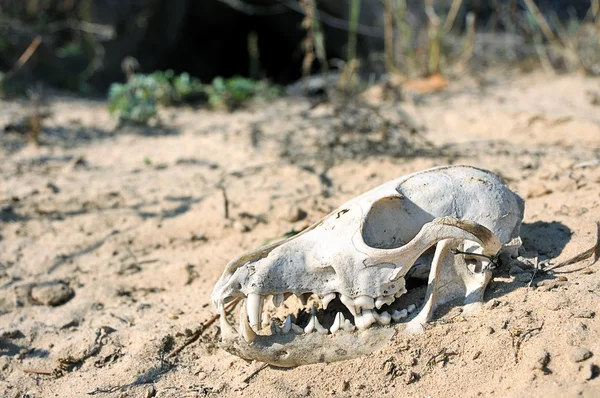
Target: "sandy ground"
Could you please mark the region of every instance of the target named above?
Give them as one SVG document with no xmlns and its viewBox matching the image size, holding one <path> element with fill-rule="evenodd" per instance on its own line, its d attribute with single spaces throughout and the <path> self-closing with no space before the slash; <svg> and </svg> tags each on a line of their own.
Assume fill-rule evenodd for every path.
<svg viewBox="0 0 600 398">
<path fill-rule="evenodd" d="M 39 153 L 25 146 L 24 136 L 14 132 L 1 133 L 0 167 L 0 397 L 175 397 L 228 396 L 285 397 L 307 396 L 422 397 L 525 396 L 600 397 L 600 263 L 589 267 L 589 259 L 547 273 L 539 272 L 528 288 L 534 258 L 554 265 L 594 246 L 596 221 L 600 221 L 600 81 L 576 75 L 556 76 L 534 74 L 511 79 L 500 77 L 452 82 L 444 92 L 428 95 L 370 90 L 365 104 L 338 104 L 302 98 L 285 98 L 271 104 L 230 114 L 190 109 L 169 109 L 162 118 L 172 130 L 115 129 L 104 103 L 54 97 Z M 168 356 L 215 313 L 209 296 L 226 263 L 238 254 L 303 228 L 354 196 L 402 174 L 448 163 L 476 165 L 498 173 L 527 201 L 520 262 L 526 273 L 509 275 L 509 265 L 498 268 L 486 294 L 485 310 L 471 318 L 461 317 L 459 304 L 441 310 L 422 336 L 394 338 L 382 351 L 354 360 L 284 369 L 246 362 L 217 348 L 219 327 L 210 326 L 199 340 L 175 355 Z M 1 103 L 0 125 L 10 124 L 28 112 L 27 104 Z M 299 208 L 308 214 L 296 221 Z"/>
</svg>

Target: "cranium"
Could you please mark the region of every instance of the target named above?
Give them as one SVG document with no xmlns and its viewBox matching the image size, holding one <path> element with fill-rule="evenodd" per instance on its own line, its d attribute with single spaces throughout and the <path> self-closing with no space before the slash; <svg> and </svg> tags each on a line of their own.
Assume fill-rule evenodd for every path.
<svg viewBox="0 0 600 398">
<path fill-rule="evenodd" d="M 236 355 L 281 366 L 294 366 L 318 362 L 328 362 L 356 357 L 380 349 L 403 325 L 406 333 L 421 332 L 438 305 L 463 296 L 466 310 L 472 310 L 481 305 L 485 288 L 491 277 L 491 271 L 500 252 L 513 252 L 520 244 L 519 231 L 523 215 L 523 200 L 506 187 L 499 177 L 488 171 L 466 166 L 448 166 L 417 172 L 388 182 L 349 201 L 301 233 L 291 238 L 249 252 L 231 261 L 214 288 L 212 299 L 221 315 L 222 348 Z M 269 331 L 263 329 L 262 314 L 266 298 L 271 295 L 276 308 L 290 295 L 297 295 L 305 305 L 310 295 L 313 307 L 288 316 L 283 323 L 273 322 Z M 413 311 L 414 305 L 405 308 L 411 289 L 406 283 L 409 277 L 428 277 L 427 291 L 419 311 Z M 226 318 L 224 305 L 238 297 L 244 298 L 237 331 Z"/>
</svg>

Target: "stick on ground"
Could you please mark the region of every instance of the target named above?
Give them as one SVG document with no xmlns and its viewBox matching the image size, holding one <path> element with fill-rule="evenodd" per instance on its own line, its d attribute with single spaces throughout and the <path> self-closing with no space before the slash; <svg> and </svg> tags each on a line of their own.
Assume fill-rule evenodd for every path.
<svg viewBox="0 0 600 398">
<path fill-rule="evenodd" d="M 200 326 L 198 330 L 193 334 L 179 347 L 175 349 L 165 357 L 168 359 L 173 357 L 180 353 L 184 348 L 196 341 L 197 341 L 207 328 L 211 326 L 214 322 L 220 318 L 220 314 L 216 314 Z M 228 313 L 234 309 L 234 308 L 241 299 L 237 298 L 225 307 L 225 313 Z"/>
</svg>

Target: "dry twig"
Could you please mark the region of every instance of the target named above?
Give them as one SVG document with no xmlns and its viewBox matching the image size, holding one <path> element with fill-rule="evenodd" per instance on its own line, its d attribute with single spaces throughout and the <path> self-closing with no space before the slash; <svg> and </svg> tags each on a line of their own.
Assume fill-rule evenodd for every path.
<svg viewBox="0 0 600 398">
<path fill-rule="evenodd" d="M 186 347 L 199 339 L 206 329 L 211 326 L 214 322 L 220 318 L 220 314 L 216 314 L 213 316 L 200 326 L 198 330 L 191 335 L 182 345 L 175 349 L 170 353 L 166 357 L 166 359 L 170 359 L 178 354 Z M 237 298 L 225 307 L 225 313 L 228 313 L 234 309 L 234 308 L 241 299 Z"/>
<path fill-rule="evenodd" d="M 519 363 L 519 352 L 523 343 L 531 337 L 534 332 L 541 332 L 544 325 L 544 320 L 540 325 L 540 326 L 530 329 L 526 331 L 516 330 L 512 330 L 510 333 L 513 340 L 513 344 L 514 352 L 515 363 Z"/>
<path fill-rule="evenodd" d="M 549 268 L 545 270 L 546 272 L 576 263 L 584 260 L 591 257 L 593 262 L 581 268 L 575 270 L 560 272 L 561 273 L 570 273 L 580 271 L 589 267 L 595 264 L 600 258 L 600 222 L 596 222 L 596 235 L 595 244 L 590 248 L 578 254 L 571 258 Z"/>
</svg>

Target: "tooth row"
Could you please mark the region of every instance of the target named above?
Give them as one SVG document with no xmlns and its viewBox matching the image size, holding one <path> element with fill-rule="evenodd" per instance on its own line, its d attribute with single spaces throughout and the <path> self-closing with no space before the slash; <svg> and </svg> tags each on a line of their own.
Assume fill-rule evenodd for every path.
<svg viewBox="0 0 600 398">
<path fill-rule="evenodd" d="M 382 325 L 389 325 L 391 321 L 398 322 L 406 318 L 411 313 L 415 311 L 416 307 L 413 303 L 401 311 L 396 310 L 391 314 L 385 311 L 378 313 L 373 308 L 381 309 L 382 305 L 389 305 L 395 300 L 394 296 L 383 296 L 376 299 L 363 295 L 354 299 L 340 293 L 340 300 L 348 309 L 355 319 L 356 328 L 360 330 L 365 330 L 375 323 Z M 316 316 L 316 309 L 312 306 L 310 319 L 308 325 L 303 329 L 292 322 L 291 316 L 287 317 L 281 329 L 274 321 L 270 326 L 273 334 L 282 333 L 286 334 L 292 330 L 297 333 L 310 333 L 314 331 L 321 333 L 334 333 L 341 329 L 347 331 L 353 331 L 355 327 L 350 321 L 345 319 L 341 312 L 337 313 L 334 322 L 329 331 L 320 324 Z M 247 296 L 245 312 L 241 313 L 240 328 L 243 337 L 249 342 L 254 341 L 257 331 L 264 325 L 268 324 L 267 319 L 261 319 L 264 299 L 260 294 L 252 293 Z M 291 293 L 273 295 L 273 304 L 278 308 Z M 323 308 L 327 309 L 330 302 L 336 298 L 336 293 L 329 293 L 322 298 Z M 303 304 L 306 305 L 311 294 L 307 293 L 299 296 Z"/>
<path fill-rule="evenodd" d="M 353 316 L 365 309 L 381 309 L 383 305 L 391 305 L 395 299 L 405 293 L 407 289 L 402 289 L 394 295 L 382 296 L 375 299 L 369 296 L 364 295 L 353 299 L 346 295 L 340 294 L 340 300 L 348 309 Z M 264 299 L 258 294 L 249 294 L 247 303 L 248 309 L 248 313 L 250 317 L 250 323 L 253 327 L 258 324 L 255 318 L 258 310 L 262 311 Z M 275 307 L 279 307 L 292 293 L 280 293 L 272 295 L 272 300 Z M 330 303 L 337 297 L 337 293 L 330 293 L 323 296 L 321 300 L 323 309 L 327 309 Z M 309 293 L 297 295 L 303 305 L 306 305 L 311 294 Z"/>
</svg>

